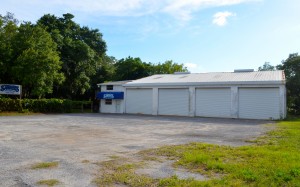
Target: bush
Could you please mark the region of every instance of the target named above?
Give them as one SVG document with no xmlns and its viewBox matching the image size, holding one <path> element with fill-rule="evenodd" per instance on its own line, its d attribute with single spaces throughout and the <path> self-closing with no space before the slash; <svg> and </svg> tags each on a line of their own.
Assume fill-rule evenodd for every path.
<svg viewBox="0 0 300 187">
<path fill-rule="evenodd" d="M 18 99 L 0 98 L 0 112 L 3 111 L 19 111 L 17 112 L 26 111 L 32 112 L 51 113 L 70 113 L 74 107 L 78 107 L 78 105 L 86 104 L 91 102 L 83 101 L 75 101 L 60 99 L 24 99 L 22 100 Z"/>
<path fill-rule="evenodd" d="M 5 111 L 22 111 L 22 100 L 18 99 L 2 98 L 0 98 L 0 112 Z"/>
<path fill-rule="evenodd" d="M 68 100 L 56 99 L 24 99 L 22 103 L 23 108 L 33 112 L 52 113 L 67 113 L 71 112 L 72 108 L 72 101 Z"/>
</svg>

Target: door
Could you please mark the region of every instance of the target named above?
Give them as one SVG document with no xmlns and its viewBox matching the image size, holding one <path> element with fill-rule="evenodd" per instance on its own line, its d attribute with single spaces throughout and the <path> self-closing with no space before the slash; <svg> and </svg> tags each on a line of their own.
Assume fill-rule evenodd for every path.
<svg viewBox="0 0 300 187">
<path fill-rule="evenodd" d="M 125 111 L 126 113 L 135 114 L 152 114 L 152 89 L 126 89 L 126 98 Z"/>
<path fill-rule="evenodd" d="M 239 88 L 239 118 L 252 119 L 279 119 L 280 117 L 280 105 L 279 92 L 279 88 Z"/>
<path fill-rule="evenodd" d="M 229 88 L 197 88 L 196 91 L 196 116 L 209 117 L 231 117 L 231 89 Z"/>
<path fill-rule="evenodd" d="M 160 89 L 158 90 L 159 94 L 158 109 L 158 114 L 161 115 L 169 115 L 188 116 L 189 114 L 189 93 L 188 89 Z"/>
</svg>

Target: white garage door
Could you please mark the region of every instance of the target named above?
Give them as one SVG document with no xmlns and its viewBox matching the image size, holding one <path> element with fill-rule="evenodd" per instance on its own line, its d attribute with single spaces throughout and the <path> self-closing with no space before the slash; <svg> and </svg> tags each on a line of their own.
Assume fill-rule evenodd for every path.
<svg viewBox="0 0 300 187">
<path fill-rule="evenodd" d="M 188 89 L 159 89 L 159 94 L 158 113 L 160 115 L 169 115 L 188 116 L 189 114 L 189 93 Z"/>
<path fill-rule="evenodd" d="M 196 116 L 211 117 L 230 117 L 231 115 L 231 111 L 230 113 L 231 107 L 231 92 L 230 88 L 207 88 L 205 89 L 196 89 Z"/>
<path fill-rule="evenodd" d="M 125 108 L 126 113 L 137 114 L 152 114 L 152 89 L 127 89 L 126 94 L 126 106 L 125 104 L 126 110 Z"/>
<path fill-rule="evenodd" d="M 278 119 L 280 118 L 279 107 L 279 88 L 240 88 L 239 91 L 239 118 L 254 119 Z"/>
</svg>

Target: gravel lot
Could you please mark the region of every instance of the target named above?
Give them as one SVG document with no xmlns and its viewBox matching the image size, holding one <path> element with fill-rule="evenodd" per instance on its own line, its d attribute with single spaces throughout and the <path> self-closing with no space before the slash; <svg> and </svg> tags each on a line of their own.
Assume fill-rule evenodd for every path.
<svg viewBox="0 0 300 187">
<path fill-rule="evenodd" d="M 222 119 L 204 118 L 169 117 L 127 115 L 88 114 L 64 114 L 60 115 L 44 115 L 0 117 L 0 186 L 36 186 L 36 181 L 47 179 L 57 179 L 62 183 L 58 186 L 76 186 L 80 187 L 89 186 L 94 186 L 93 181 L 98 170 L 98 166 L 94 163 L 102 161 L 109 160 L 111 156 L 124 156 L 133 154 L 141 150 L 156 147 L 163 145 L 180 144 L 191 142 L 204 142 L 218 144 L 237 146 L 245 144 L 244 140 L 256 137 L 266 132 L 267 128 L 262 124 L 271 123 L 267 121 Z M 58 168 L 34 170 L 30 168 L 33 164 L 41 162 L 50 162 L 55 161 L 59 162 Z"/>
</svg>

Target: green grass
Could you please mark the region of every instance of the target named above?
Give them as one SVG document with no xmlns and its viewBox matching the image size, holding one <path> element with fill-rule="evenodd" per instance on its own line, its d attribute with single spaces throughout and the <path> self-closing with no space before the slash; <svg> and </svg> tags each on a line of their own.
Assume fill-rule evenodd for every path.
<svg viewBox="0 0 300 187">
<path fill-rule="evenodd" d="M 34 115 L 38 114 L 40 113 L 26 112 L 0 112 L 0 116 L 19 116 Z"/>
<path fill-rule="evenodd" d="M 58 180 L 54 179 L 50 179 L 46 180 L 41 180 L 37 182 L 38 185 L 42 185 L 53 186 L 58 185 L 60 182 Z"/>
<path fill-rule="evenodd" d="M 101 171 L 102 175 L 93 181 L 100 187 L 107 186 L 115 186 L 115 184 L 123 184 L 127 186 L 136 187 L 141 187 L 139 186 L 148 187 L 157 186 L 157 180 L 155 180 L 145 175 L 138 175 L 135 173 L 135 169 L 139 167 L 141 167 L 142 163 L 138 162 L 136 162 L 128 163 L 131 162 L 126 159 L 120 158 L 100 163 L 102 169 Z"/>
<path fill-rule="evenodd" d="M 86 160 L 82 160 L 81 163 L 90 163 L 90 161 L 85 159 Z"/>
<path fill-rule="evenodd" d="M 160 160 L 161 158 L 175 160 L 174 167 L 181 167 L 193 172 L 199 173 L 209 178 L 204 181 L 197 181 L 193 179 L 188 179 L 182 180 L 175 176 L 169 178 L 159 179 L 152 179 L 146 176 L 136 174 L 135 169 L 139 167 L 133 162 L 118 162 L 114 160 L 102 164 L 103 174 L 95 182 L 100 186 L 108 186 L 116 184 L 123 184 L 129 186 L 173 186 L 177 187 L 196 186 L 291 186 L 300 186 L 300 118 L 289 120 L 281 121 L 277 123 L 277 128 L 263 136 L 254 140 L 252 145 L 237 147 L 224 146 L 202 143 L 192 143 L 184 145 L 171 146 L 167 146 L 156 149 L 146 150 L 139 153 L 146 162 L 150 160 Z"/>
<path fill-rule="evenodd" d="M 172 146 L 168 146 L 153 150 L 149 150 L 149 154 L 156 155 L 165 156 L 171 159 L 176 159 L 175 165 L 183 167 L 195 172 L 198 172 L 210 178 L 211 180 L 201 182 L 192 180 L 181 180 L 175 177 L 161 180 L 160 183 L 161 186 L 181 186 L 206 186 L 291 186 L 300 186 L 300 120 L 296 119 L 292 121 L 285 121 L 279 122 L 276 130 L 269 132 L 266 136 L 258 138 L 255 145 L 238 147 L 222 146 L 200 143 L 193 143 L 186 145 Z"/>
<path fill-rule="evenodd" d="M 42 169 L 53 168 L 58 166 L 58 162 L 40 162 L 42 163 L 37 163 L 31 166 L 31 169 Z"/>
</svg>

